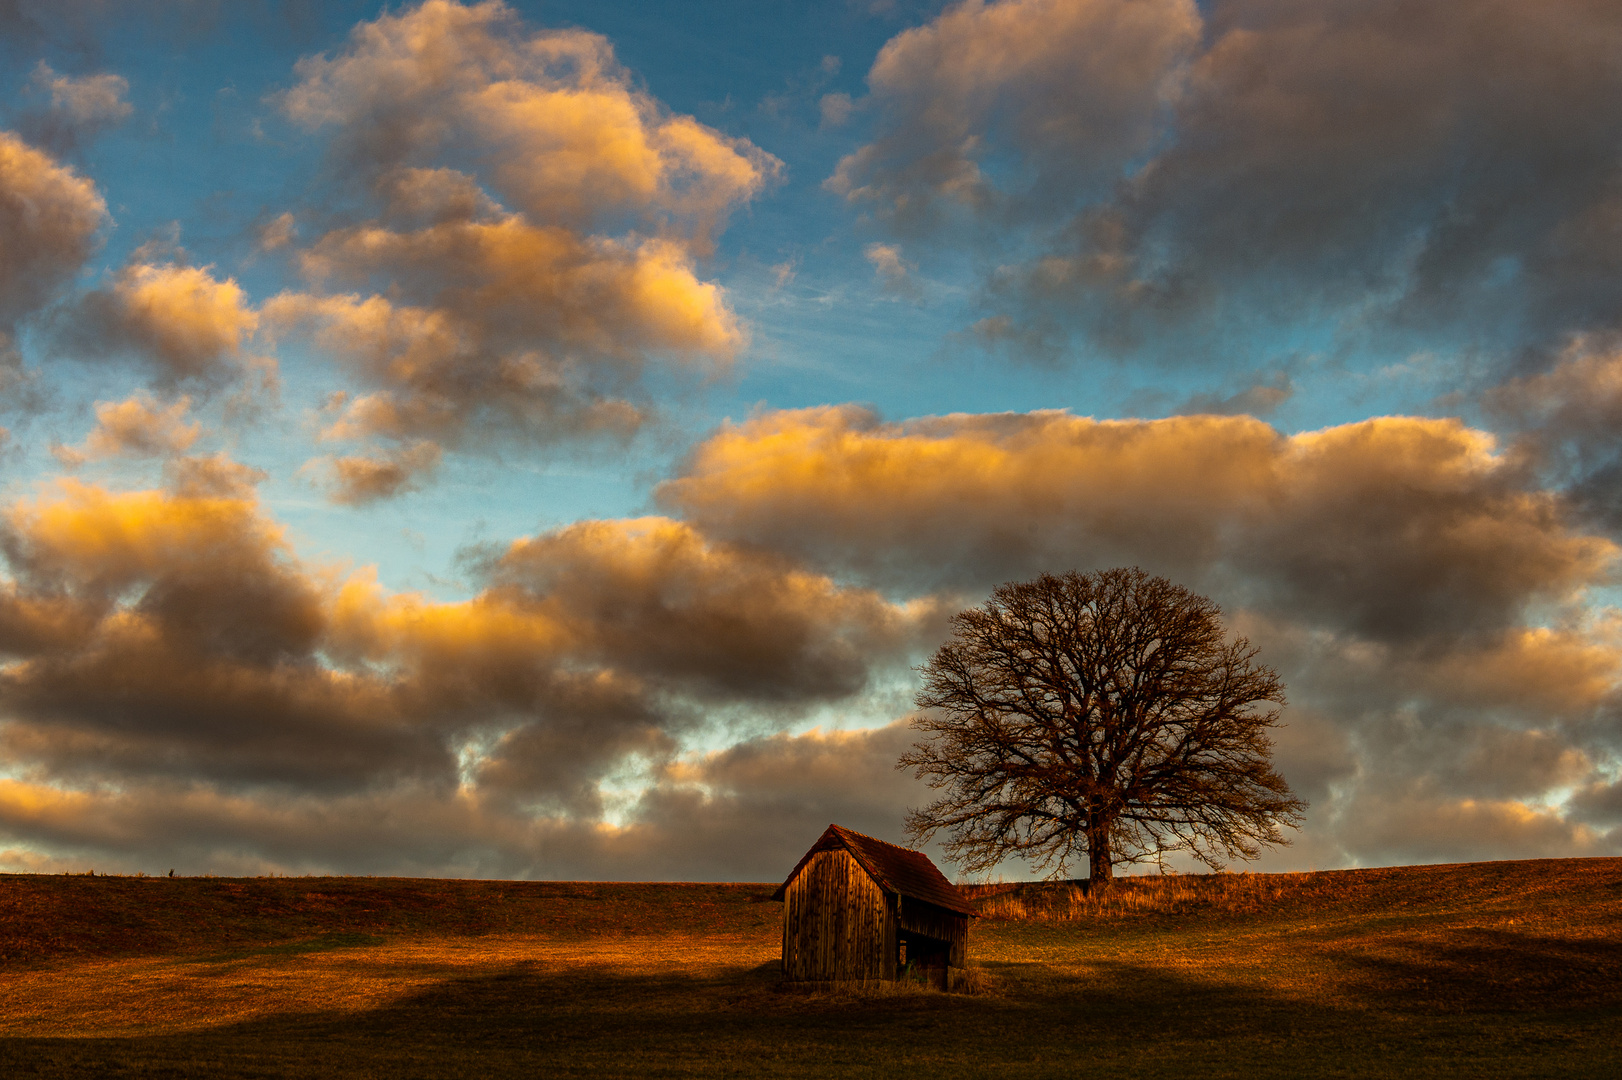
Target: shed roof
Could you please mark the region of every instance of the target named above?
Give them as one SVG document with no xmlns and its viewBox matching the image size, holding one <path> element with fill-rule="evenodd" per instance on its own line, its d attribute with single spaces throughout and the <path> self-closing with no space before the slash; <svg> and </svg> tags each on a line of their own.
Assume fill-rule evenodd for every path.
<svg viewBox="0 0 1622 1080">
<path fill-rule="evenodd" d="M 942 874 L 927 855 L 873 838 L 832 824 L 806 853 L 773 895 L 773 900 L 783 900 L 788 885 L 816 852 L 843 848 L 849 852 L 881 888 L 888 892 L 934 905 L 963 915 L 978 916 L 978 912 Z"/>
</svg>

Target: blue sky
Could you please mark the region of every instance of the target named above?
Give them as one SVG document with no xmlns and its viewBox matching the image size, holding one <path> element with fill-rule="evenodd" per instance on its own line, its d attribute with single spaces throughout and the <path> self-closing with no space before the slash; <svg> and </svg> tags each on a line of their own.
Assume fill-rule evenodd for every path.
<svg viewBox="0 0 1622 1080">
<path fill-rule="evenodd" d="M 1622 19 L 1602 4 L 1567 0 L 1526 9 L 1478 0 L 1423 12 L 1390 0 L 996 0 L 992 3 L 428 4 L 21 1 L 0 5 L 0 307 L 5 585 L 0 688 L 0 867 L 577 876 L 769 879 L 832 819 L 892 840 L 927 790 L 895 770 L 917 665 L 945 638 L 947 617 L 1005 580 L 1133 563 L 1212 595 L 1292 688 L 1276 761 L 1312 809 L 1296 841 L 1259 865 L 1290 868 L 1618 851 L 1622 836 L 1615 575 L 1622 257 Z"/>
</svg>

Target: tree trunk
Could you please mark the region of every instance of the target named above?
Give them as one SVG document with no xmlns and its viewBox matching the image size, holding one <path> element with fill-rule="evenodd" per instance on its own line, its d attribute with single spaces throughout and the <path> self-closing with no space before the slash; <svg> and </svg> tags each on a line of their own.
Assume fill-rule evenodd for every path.
<svg viewBox="0 0 1622 1080">
<path fill-rule="evenodd" d="M 1108 823 L 1100 825 L 1090 826 L 1087 831 L 1087 842 L 1089 862 L 1089 891 L 1106 886 L 1113 879 L 1113 853 L 1111 848 Z"/>
</svg>

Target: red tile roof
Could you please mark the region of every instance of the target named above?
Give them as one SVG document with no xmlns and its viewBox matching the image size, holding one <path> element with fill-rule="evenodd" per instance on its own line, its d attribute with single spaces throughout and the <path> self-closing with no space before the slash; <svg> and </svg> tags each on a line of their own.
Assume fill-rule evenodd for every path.
<svg viewBox="0 0 1622 1080">
<path fill-rule="evenodd" d="M 782 900 L 788 885 L 816 852 L 843 848 L 849 852 L 881 888 L 890 893 L 925 902 L 960 914 L 978 916 L 978 912 L 944 876 L 927 856 L 921 852 L 904 848 L 831 824 L 818 841 L 811 847 L 773 895 L 773 900 Z"/>
</svg>

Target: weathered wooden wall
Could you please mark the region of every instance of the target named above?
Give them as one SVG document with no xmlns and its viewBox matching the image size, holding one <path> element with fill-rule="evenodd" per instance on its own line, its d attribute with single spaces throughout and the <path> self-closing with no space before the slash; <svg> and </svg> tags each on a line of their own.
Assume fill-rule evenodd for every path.
<svg viewBox="0 0 1622 1080">
<path fill-rule="evenodd" d="M 948 965 L 962 968 L 967 966 L 968 917 L 924 902 L 903 897 L 900 901 L 899 928 L 905 934 L 917 934 L 949 945 Z"/>
<path fill-rule="evenodd" d="M 785 979 L 799 981 L 895 979 L 899 945 L 896 925 L 888 897 L 847 851 L 818 851 L 785 888 L 783 967 Z"/>
</svg>

